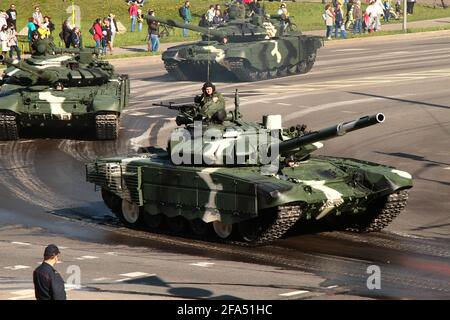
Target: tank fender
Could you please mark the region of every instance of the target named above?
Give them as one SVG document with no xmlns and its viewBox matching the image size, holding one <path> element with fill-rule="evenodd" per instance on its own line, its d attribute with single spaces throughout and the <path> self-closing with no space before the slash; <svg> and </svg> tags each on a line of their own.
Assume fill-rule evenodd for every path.
<svg viewBox="0 0 450 320">
<path fill-rule="evenodd" d="M 112 112 L 121 112 L 120 103 L 120 102 L 117 98 L 108 96 L 101 95 L 97 95 L 94 99 L 92 105 L 94 113 L 95 112 L 109 111 Z"/>
<path fill-rule="evenodd" d="M 10 95 L 4 95 L 0 101 L 0 110 L 4 110 L 11 111 L 19 114 L 19 110 L 22 103 L 20 94 L 14 94 Z"/>
</svg>

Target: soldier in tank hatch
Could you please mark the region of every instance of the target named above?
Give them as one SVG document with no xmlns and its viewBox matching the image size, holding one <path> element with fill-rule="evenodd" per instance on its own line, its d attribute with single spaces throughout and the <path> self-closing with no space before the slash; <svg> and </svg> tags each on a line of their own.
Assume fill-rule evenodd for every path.
<svg viewBox="0 0 450 320">
<path fill-rule="evenodd" d="M 225 105 L 225 101 L 223 97 L 220 93 L 216 91 L 215 85 L 210 82 L 206 82 L 202 88 L 202 95 L 195 96 L 195 103 L 199 104 L 200 108 L 199 114 L 204 117 L 209 121 L 216 123 L 221 123 L 225 120 L 226 116 Z"/>
</svg>

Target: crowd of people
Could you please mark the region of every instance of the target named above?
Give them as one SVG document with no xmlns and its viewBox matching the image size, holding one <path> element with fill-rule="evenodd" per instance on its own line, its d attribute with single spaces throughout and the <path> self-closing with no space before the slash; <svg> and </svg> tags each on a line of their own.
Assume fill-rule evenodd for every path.
<svg viewBox="0 0 450 320">
<path fill-rule="evenodd" d="M 17 13 L 15 4 L 11 4 L 9 9 L 5 11 L 0 8 L 0 36 L 2 56 L 6 56 L 8 53 L 10 58 L 13 58 L 14 52 L 15 52 L 18 60 L 21 54 L 18 44 L 18 34 L 16 30 Z"/>
<path fill-rule="evenodd" d="M 401 13 L 401 0 L 396 0 L 395 6 L 392 5 L 390 0 L 368 0 L 368 6 L 363 11 L 360 0 L 335 0 L 326 5 L 322 16 L 326 26 L 326 36 L 329 41 L 333 36 L 336 38 L 340 37 L 345 39 L 347 36 L 347 30 L 351 30 L 353 34 L 370 33 L 381 30 L 381 17 L 386 22 L 393 18 L 398 19 Z"/>
<path fill-rule="evenodd" d="M 108 49 L 111 55 L 113 52 L 113 46 L 115 37 L 118 31 L 118 27 L 116 19 L 114 14 L 110 13 L 107 17 L 101 18 L 97 18 L 94 22 L 89 30 L 95 42 L 95 48 L 99 48 L 102 55 L 106 55 Z"/>
</svg>

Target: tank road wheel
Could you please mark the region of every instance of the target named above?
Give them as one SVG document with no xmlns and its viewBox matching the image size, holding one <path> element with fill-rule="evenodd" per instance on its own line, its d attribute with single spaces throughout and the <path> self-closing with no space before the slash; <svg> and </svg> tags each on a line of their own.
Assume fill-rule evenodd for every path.
<svg viewBox="0 0 450 320">
<path fill-rule="evenodd" d="M 166 61 L 165 66 L 165 68 L 170 76 L 175 79 L 181 81 L 185 81 L 189 79 L 181 69 L 179 64 L 177 63 L 167 63 Z"/>
<path fill-rule="evenodd" d="M 200 236 L 204 236 L 210 233 L 211 229 L 211 225 L 210 224 L 205 222 L 201 219 L 197 219 L 199 218 L 192 220 L 189 221 L 189 225 L 194 234 Z"/>
<path fill-rule="evenodd" d="M 102 187 L 101 192 L 102 198 L 107 207 L 115 214 L 117 218 L 122 219 L 122 199 L 118 196 L 110 191 L 103 188 Z"/>
<path fill-rule="evenodd" d="M 18 127 L 17 123 L 16 116 L 14 113 L 10 112 L 9 113 L 5 112 L 0 112 L 0 140 L 18 140 L 19 138 Z"/>
<path fill-rule="evenodd" d="M 176 216 L 174 217 L 168 217 L 167 220 L 167 225 L 169 226 L 170 230 L 176 233 L 179 233 L 181 232 L 185 229 L 186 225 L 186 219 L 180 216 Z"/>
<path fill-rule="evenodd" d="M 141 217 L 140 208 L 137 204 L 130 202 L 126 199 L 122 199 L 122 219 L 125 225 L 133 227 L 137 226 L 141 224 Z"/>
<path fill-rule="evenodd" d="M 279 77 L 284 77 L 288 75 L 288 72 L 287 67 L 280 67 L 277 72 Z"/>
<path fill-rule="evenodd" d="M 312 68 L 315 62 L 316 57 L 316 53 L 313 53 L 309 55 L 306 61 L 302 61 L 298 64 L 297 69 L 298 69 L 298 73 L 303 74 L 309 72 Z"/>
<path fill-rule="evenodd" d="M 259 71 L 258 74 L 258 79 L 261 80 L 265 80 L 269 79 L 269 75 L 268 71 Z"/>
<path fill-rule="evenodd" d="M 153 215 L 144 211 L 143 218 L 145 225 L 151 229 L 156 229 L 161 226 L 164 220 L 164 215 L 160 214 L 157 214 Z"/>
<path fill-rule="evenodd" d="M 213 223 L 213 227 L 216 234 L 219 238 L 224 239 L 228 238 L 231 234 L 233 230 L 233 228 L 232 224 L 227 224 L 223 223 L 220 221 L 214 221 Z"/>
<path fill-rule="evenodd" d="M 366 211 L 366 212 L 355 217 L 347 226 L 346 230 L 354 232 L 371 232 L 380 231 L 389 225 L 400 213 L 405 208 L 408 197 L 408 190 L 401 190 L 381 199 L 374 201 Z"/>
<path fill-rule="evenodd" d="M 298 72 L 298 70 L 297 65 L 292 65 L 294 66 L 289 66 L 287 69 L 289 74 L 292 75 L 297 74 Z"/>
<path fill-rule="evenodd" d="M 278 74 L 277 69 L 272 70 L 268 71 L 269 75 L 269 78 L 276 78 Z"/>
<path fill-rule="evenodd" d="M 98 140 L 114 140 L 118 138 L 119 130 L 119 116 L 115 113 L 107 113 L 103 114 L 98 114 L 95 116 L 96 138 Z"/>
</svg>

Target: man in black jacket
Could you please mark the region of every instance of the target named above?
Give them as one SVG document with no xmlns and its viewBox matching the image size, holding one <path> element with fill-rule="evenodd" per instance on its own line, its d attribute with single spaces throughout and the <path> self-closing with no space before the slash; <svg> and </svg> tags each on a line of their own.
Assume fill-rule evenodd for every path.
<svg viewBox="0 0 450 320">
<path fill-rule="evenodd" d="M 51 244 L 46 247 L 44 254 L 44 262 L 37 268 L 33 271 L 33 279 L 35 291 L 35 296 L 37 300 L 66 300 L 66 295 L 64 281 L 59 273 L 54 268 L 59 259 L 60 252 L 56 245 Z"/>
</svg>

